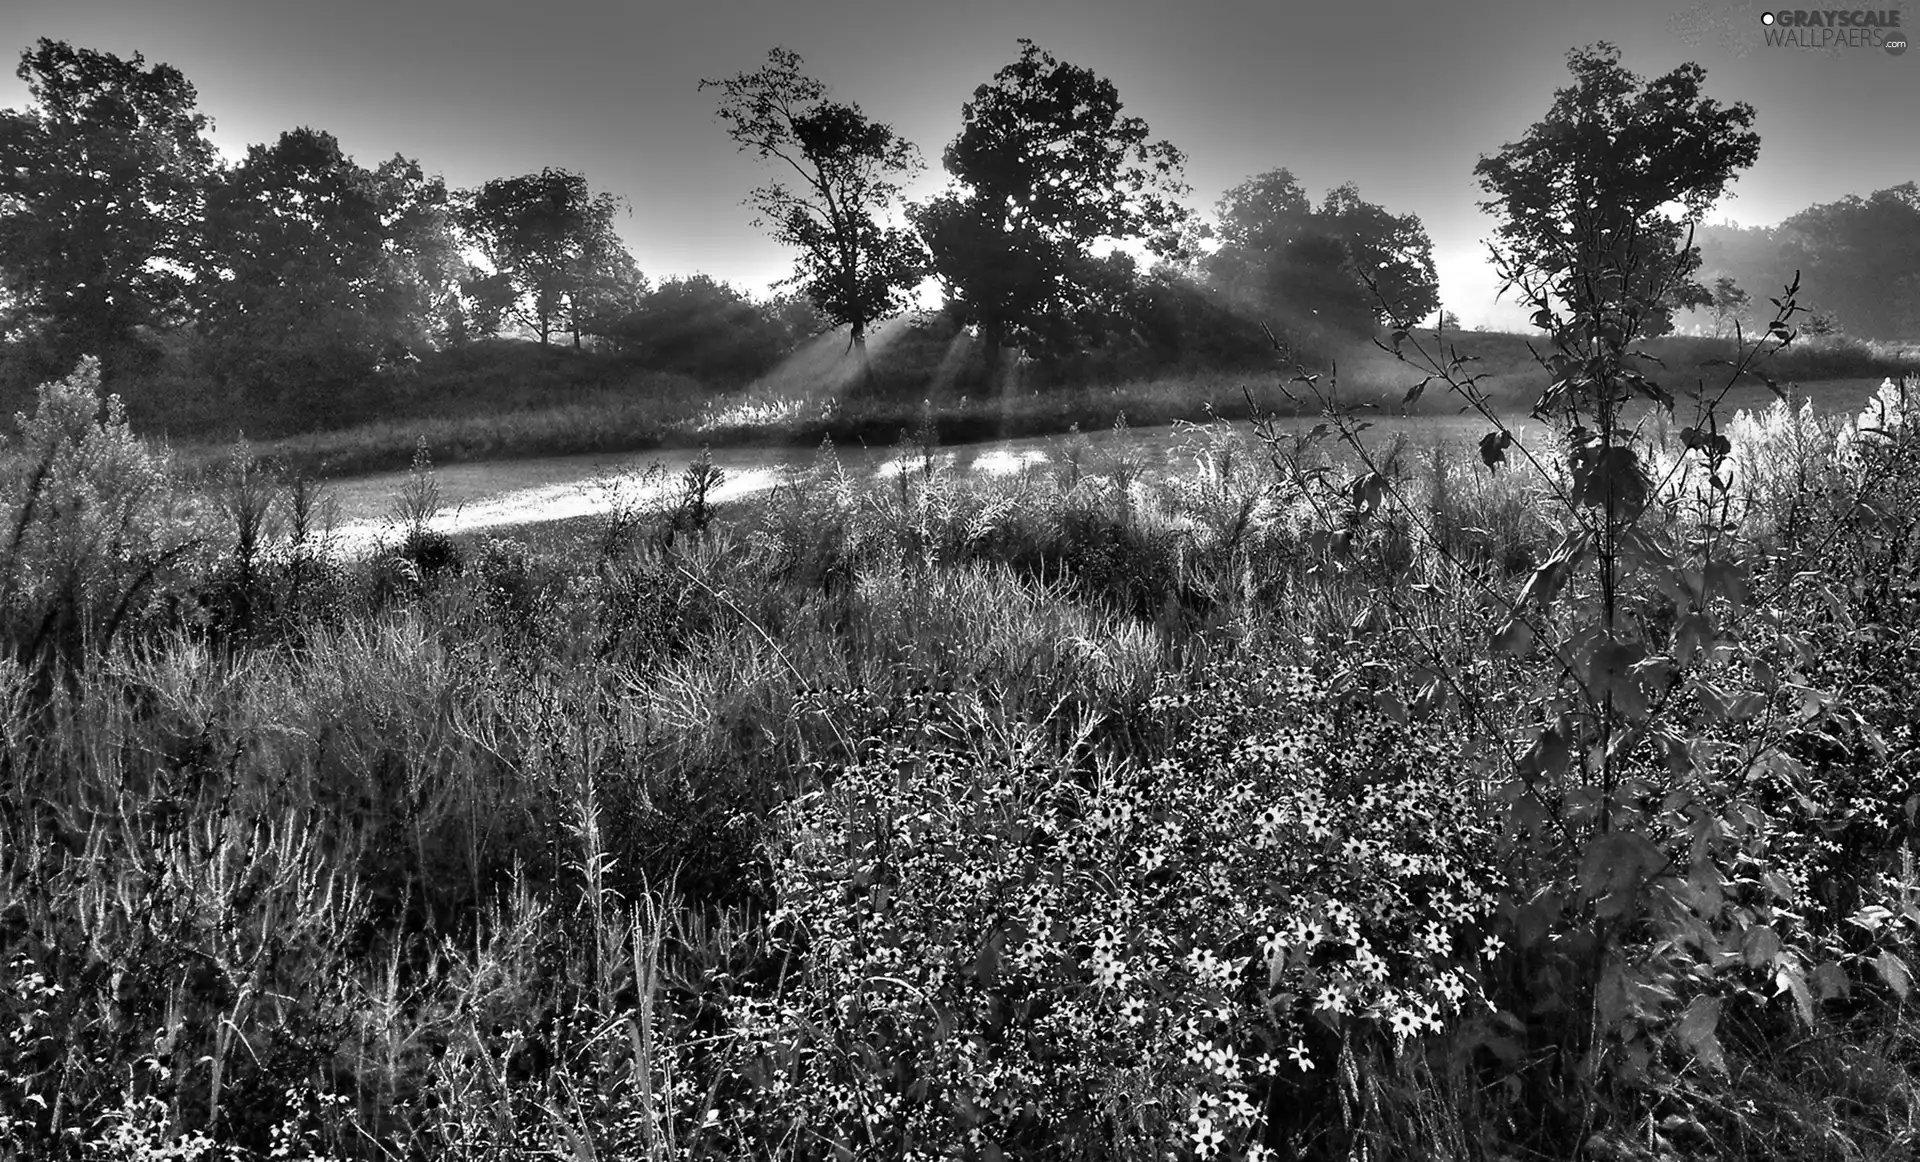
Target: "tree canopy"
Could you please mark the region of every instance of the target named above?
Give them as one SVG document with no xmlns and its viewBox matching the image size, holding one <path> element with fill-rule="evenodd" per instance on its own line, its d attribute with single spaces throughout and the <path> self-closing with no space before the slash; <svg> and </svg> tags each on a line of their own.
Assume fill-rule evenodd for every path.
<svg viewBox="0 0 1920 1162">
<path fill-rule="evenodd" d="M 176 68 L 163 64 L 147 65 L 139 53 L 128 59 L 43 38 L 23 55 L 16 75 L 28 85 L 31 102 L 27 109 L 0 111 L 0 283 L 10 306 L 3 330 L 46 344 L 55 363 L 68 366 L 80 355 L 139 349 L 136 328 L 177 323 L 187 313 L 187 270 L 197 253 L 202 189 L 216 161 L 207 118 L 196 110 L 197 91 Z"/>
<path fill-rule="evenodd" d="M 1217 205 L 1219 247 L 1202 260 L 1202 270 L 1240 307 L 1273 322 L 1279 331 L 1319 330 L 1338 336 L 1363 335 L 1388 317 L 1415 321 L 1438 309 L 1438 280 L 1433 266 L 1431 241 L 1416 215 L 1397 216 L 1363 199 L 1351 182 L 1329 192 L 1317 211 L 1292 173 L 1284 168 L 1261 173 L 1226 192 Z"/>
<path fill-rule="evenodd" d="M 905 181 L 925 167 L 915 146 L 853 104 L 828 100 L 824 84 L 801 73 L 798 54 L 776 47 L 761 70 L 700 85 L 722 90 L 719 115 L 740 149 L 781 164 L 798 179 L 796 186 L 777 180 L 752 190 L 746 201 L 758 212 L 754 225 L 768 229 L 775 240 L 799 252 L 790 285 L 798 288 L 829 320 L 850 327 L 852 343 L 863 351 L 869 325 L 906 307 L 908 292 L 925 274 L 925 253 L 915 232 L 884 222 Z"/>
<path fill-rule="evenodd" d="M 946 290 L 948 305 L 963 321 L 980 326 L 991 360 L 1006 340 L 1047 356 L 1062 348 L 1061 324 L 1098 289 L 1089 261 L 1096 242 L 1142 239 L 1158 253 L 1173 248 L 1188 214 L 1176 199 L 1187 192 L 1180 177 L 1185 155 L 1166 141 L 1151 141 L 1147 122 L 1124 114 L 1115 84 L 1086 68 L 1062 62 L 1024 38 L 1019 59 L 1003 68 L 962 107 L 963 130 L 942 156 L 955 188 L 910 212 L 931 251 L 933 269 Z"/>
<path fill-rule="evenodd" d="M 1603 42 L 1567 54 L 1575 85 L 1557 91 L 1549 112 L 1518 141 L 1476 164 L 1475 173 L 1490 198 L 1481 207 L 1502 217 L 1494 250 L 1500 266 L 1532 302 L 1544 296 L 1563 303 L 1610 303 L 1618 308 L 1611 323 L 1630 337 L 1669 332 L 1673 310 L 1710 303 L 1710 293 L 1690 279 L 1699 266 L 1699 252 L 1689 244 L 1690 231 L 1759 154 L 1752 106 L 1739 102 L 1724 106 L 1701 93 L 1705 70 L 1690 61 L 1649 82 L 1622 68 L 1617 47 Z"/>
<path fill-rule="evenodd" d="M 492 265 L 491 275 L 473 284 L 482 303 L 481 316 L 490 323 L 500 314 L 527 325 L 545 346 L 557 329 L 570 328 L 575 347 L 596 315 L 613 316 L 639 292 L 639 272 L 613 227 L 619 205 L 611 193 L 592 194 L 584 175 L 550 166 L 539 173 L 495 179 L 463 195 L 456 218 Z"/>
</svg>

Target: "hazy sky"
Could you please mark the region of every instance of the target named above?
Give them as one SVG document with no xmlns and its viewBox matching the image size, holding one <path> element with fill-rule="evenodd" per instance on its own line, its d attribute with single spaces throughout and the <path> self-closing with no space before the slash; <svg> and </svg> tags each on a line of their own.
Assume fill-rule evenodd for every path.
<svg viewBox="0 0 1920 1162">
<path fill-rule="evenodd" d="M 1717 214 L 1747 225 L 1776 222 L 1808 205 L 1920 178 L 1920 52 L 1810 51 L 1764 45 L 1758 15 L 1769 5 L 1738 0 L 1445 2 L 1048 0 L 699 0 L 675 4 L 603 0 L 0 0 L 0 50 L 16 54 L 41 36 L 176 65 L 195 85 L 221 148 L 233 156 L 296 125 L 330 130 L 363 165 L 403 152 L 458 186 L 560 165 L 631 201 L 621 232 L 649 277 L 704 272 L 756 291 L 788 271 L 788 256 L 753 229 L 741 199 L 767 172 L 729 142 L 699 81 L 757 68 L 776 44 L 799 52 L 809 73 L 920 145 L 929 168 L 911 194 L 931 194 L 945 179 L 938 162 L 972 90 L 1017 56 L 1019 36 L 1114 81 L 1128 110 L 1187 153 L 1192 205 L 1207 211 L 1225 189 L 1264 169 L 1289 167 L 1315 199 L 1347 179 L 1395 213 L 1417 212 L 1434 238 L 1444 300 L 1467 322 L 1519 323 L 1518 310 L 1496 308 L 1482 243 L 1494 224 L 1478 210 L 1473 162 L 1521 135 L 1569 80 L 1565 51 L 1604 38 L 1621 46 L 1626 67 L 1648 78 L 1691 59 L 1707 67 L 1709 95 L 1756 106 L 1761 156 Z M 0 108 L 24 105 L 26 87 L 9 74 L 0 83 Z M 1920 4 L 1904 21 L 1920 27 Z"/>
</svg>

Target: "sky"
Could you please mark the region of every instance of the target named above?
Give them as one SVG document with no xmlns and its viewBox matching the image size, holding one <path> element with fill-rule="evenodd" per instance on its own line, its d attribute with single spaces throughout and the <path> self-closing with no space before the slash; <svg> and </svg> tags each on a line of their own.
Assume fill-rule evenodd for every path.
<svg viewBox="0 0 1920 1162">
<path fill-rule="evenodd" d="M 916 200 L 942 188 L 941 152 L 959 131 L 961 105 L 1030 39 L 1063 61 L 1091 68 L 1115 83 L 1126 109 L 1186 153 L 1191 206 L 1208 213 L 1224 190 L 1264 170 L 1288 167 L 1314 199 L 1347 180 L 1392 213 L 1417 213 L 1433 238 L 1443 301 L 1468 325 L 1522 326 L 1525 312 L 1501 302 L 1483 242 L 1496 228 L 1471 173 L 1476 160 L 1519 138 L 1569 82 L 1567 51 L 1603 39 L 1619 45 L 1626 68 L 1649 79 L 1689 60 L 1705 66 L 1710 97 L 1754 105 L 1761 156 L 1709 219 L 1771 225 L 1811 205 L 1920 178 L 1920 50 L 1894 56 L 1878 48 L 1802 49 L 1764 44 L 1760 15 L 1770 4 L 1751 0 L 1488 0 L 1484 2 L 1139 0 L 679 0 L 0 0 L 0 50 L 16 54 L 41 37 L 178 67 L 196 87 L 222 152 L 234 157 L 299 125 L 329 131 L 364 166 L 404 153 L 459 188 L 552 166 L 575 170 L 632 206 L 619 229 L 650 279 L 703 272 L 757 293 L 791 271 L 791 256 L 754 228 L 743 197 L 773 172 L 733 146 L 699 82 L 757 69 L 776 45 L 800 54 L 804 70 L 920 146 L 928 169 L 907 191 Z M 27 88 L 8 71 L 0 80 L 0 109 L 26 106 Z M 1920 0 L 1902 22 L 1920 28 Z"/>
</svg>

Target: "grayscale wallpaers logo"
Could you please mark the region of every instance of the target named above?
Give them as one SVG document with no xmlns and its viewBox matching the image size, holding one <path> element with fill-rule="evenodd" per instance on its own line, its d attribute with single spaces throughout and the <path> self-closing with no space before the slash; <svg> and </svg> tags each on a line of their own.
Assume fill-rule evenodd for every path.
<svg viewBox="0 0 1920 1162">
<path fill-rule="evenodd" d="M 1752 4 L 1726 0 L 1702 0 L 1670 17 L 1669 28 L 1690 48 L 1710 35 L 1727 51 L 1738 58 L 1757 48 L 1826 52 L 1857 50 L 1879 50 L 1895 57 L 1905 54 L 1911 40 L 1900 9 L 1775 9 L 1756 12 Z"/>
<path fill-rule="evenodd" d="M 1908 43 L 1899 10 L 1829 10 L 1784 10 L 1763 12 L 1760 17 L 1765 41 L 1769 46 L 1811 49 L 1878 48 L 1896 56 L 1905 53 Z"/>
</svg>

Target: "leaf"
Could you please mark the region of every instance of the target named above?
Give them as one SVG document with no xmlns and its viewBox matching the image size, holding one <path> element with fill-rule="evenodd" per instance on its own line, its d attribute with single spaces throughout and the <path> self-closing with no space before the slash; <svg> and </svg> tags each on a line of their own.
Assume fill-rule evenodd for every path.
<svg viewBox="0 0 1920 1162">
<path fill-rule="evenodd" d="M 1722 1005 L 1721 999 L 1701 996 L 1690 1002 L 1674 1033 L 1696 1058 L 1716 1072 L 1724 1073 L 1728 1070 L 1716 1032 Z"/>
<path fill-rule="evenodd" d="M 1772 928 L 1762 925 L 1758 925 L 1745 932 L 1741 947 L 1742 958 L 1748 967 L 1757 969 L 1769 965 L 1780 950 L 1781 942 L 1779 935 Z"/>
<path fill-rule="evenodd" d="M 1588 847 L 1583 857 L 1579 877 L 1580 886 L 1589 899 L 1635 890 L 1656 869 L 1666 863 L 1665 855 L 1644 836 L 1632 831 L 1611 831 L 1595 839 Z"/>
<path fill-rule="evenodd" d="M 1882 950 L 1874 961 L 1875 968 L 1883 980 L 1895 993 L 1902 1002 L 1908 999 L 1911 988 L 1911 976 L 1907 965 L 1902 959 L 1890 951 Z"/>
<path fill-rule="evenodd" d="M 1815 967 L 1812 976 L 1812 982 L 1815 995 L 1821 1002 L 1850 994 L 1851 983 L 1846 973 L 1837 963 L 1825 962 Z"/>
</svg>

